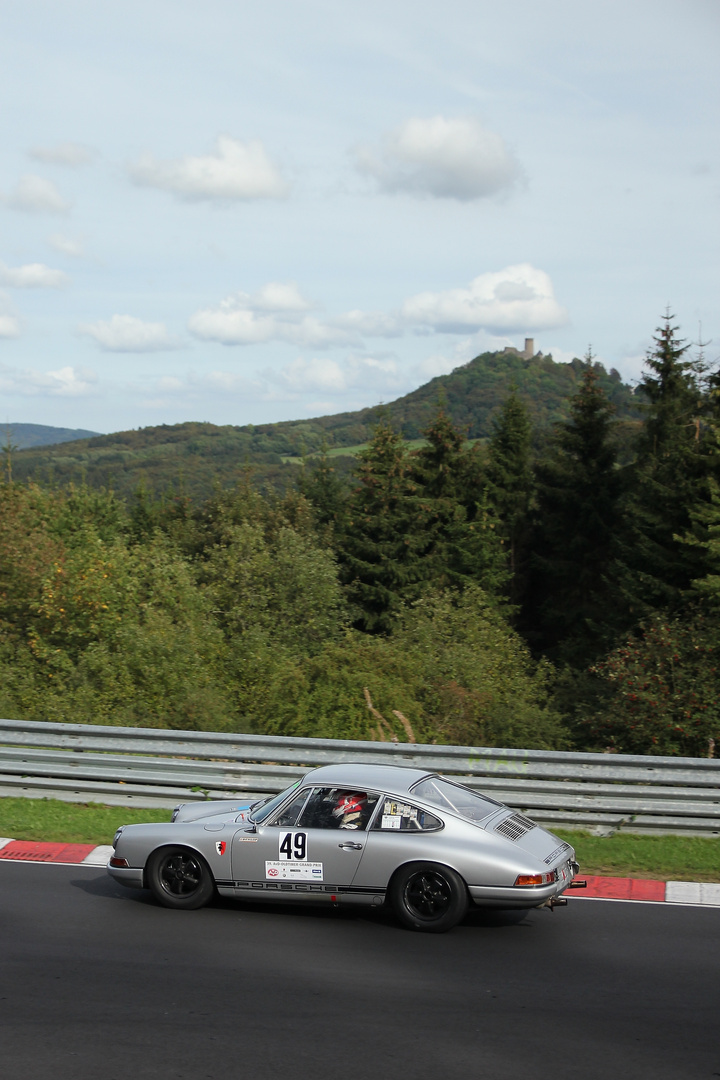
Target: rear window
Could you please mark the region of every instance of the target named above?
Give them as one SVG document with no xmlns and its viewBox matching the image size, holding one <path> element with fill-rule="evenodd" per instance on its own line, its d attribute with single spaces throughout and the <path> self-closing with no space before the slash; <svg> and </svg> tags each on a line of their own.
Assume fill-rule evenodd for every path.
<svg viewBox="0 0 720 1080">
<path fill-rule="evenodd" d="M 415 796 L 444 810 L 449 811 L 473 822 L 480 822 L 488 817 L 501 807 L 499 803 L 443 778 L 435 776 L 422 780 L 411 789 Z"/>
</svg>

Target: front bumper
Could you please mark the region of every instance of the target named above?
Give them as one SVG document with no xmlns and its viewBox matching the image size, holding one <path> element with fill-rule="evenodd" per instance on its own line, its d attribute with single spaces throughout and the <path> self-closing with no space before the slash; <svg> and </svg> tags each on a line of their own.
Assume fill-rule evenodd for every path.
<svg viewBox="0 0 720 1080">
<path fill-rule="evenodd" d="M 144 888 L 144 872 L 143 868 L 121 868 L 113 866 L 108 862 L 106 869 L 109 875 L 124 886 L 132 888 Z"/>
</svg>

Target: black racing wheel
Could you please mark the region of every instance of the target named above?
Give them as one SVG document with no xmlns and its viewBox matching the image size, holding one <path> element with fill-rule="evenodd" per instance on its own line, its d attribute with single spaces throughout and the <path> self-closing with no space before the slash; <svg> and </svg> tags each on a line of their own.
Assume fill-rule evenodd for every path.
<svg viewBox="0 0 720 1080">
<path fill-rule="evenodd" d="M 449 930 L 462 920 L 468 908 L 468 894 L 465 882 L 454 870 L 438 864 L 428 863 L 416 863 L 400 868 L 392 879 L 388 893 L 391 905 L 399 920 L 410 929 L 429 932 L 443 932 Z"/>
<path fill-rule="evenodd" d="M 155 898 L 163 905 L 169 908 L 191 910 L 205 906 L 214 897 L 215 885 L 209 866 L 199 854 L 186 848 L 178 847 L 164 847 L 154 852 L 148 861 L 146 873 L 147 883 Z"/>
</svg>

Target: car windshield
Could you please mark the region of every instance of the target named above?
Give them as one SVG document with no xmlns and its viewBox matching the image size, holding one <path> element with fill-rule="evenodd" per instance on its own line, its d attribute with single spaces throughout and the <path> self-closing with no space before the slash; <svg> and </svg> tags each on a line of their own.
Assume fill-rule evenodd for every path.
<svg viewBox="0 0 720 1080">
<path fill-rule="evenodd" d="M 265 820 L 294 790 L 298 788 L 302 781 L 298 780 L 289 787 L 277 795 L 269 798 L 253 808 L 248 819 L 255 823 L 259 823 Z"/>
<path fill-rule="evenodd" d="M 497 810 L 502 805 L 459 785 L 437 776 L 424 779 L 412 787 L 412 791 L 415 796 L 442 809 L 450 811 L 475 823 L 482 821 Z"/>
</svg>

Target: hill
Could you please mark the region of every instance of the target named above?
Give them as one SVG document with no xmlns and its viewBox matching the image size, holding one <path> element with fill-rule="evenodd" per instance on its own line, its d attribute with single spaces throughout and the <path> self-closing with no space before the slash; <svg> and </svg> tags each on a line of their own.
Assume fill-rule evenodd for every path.
<svg viewBox="0 0 720 1080">
<path fill-rule="evenodd" d="M 171 489 L 199 499 L 208 495 L 215 484 L 232 485 L 243 468 L 251 467 L 256 481 L 263 488 L 286 488 L 298 476 L 300 456 L 318 452 L 324 441 L 333 448 L 356 448 L 369 439 L 383 410 L 407 439 L 418 439 L 442 400 L 453 421 L 475 440 L 489 437 L 494 419 L 513 384 L 526 401 L 536 428 L 541 432 L 568 415 L 569 401 L 577 388 L 583 361 L 560 364 L 540 354 L 528 360 L 514 353 L 484 353 L 449 374 L 435 378 L 418 389 L 384 406 L 304 420 L 259 425 L 223 426 L 194 422 L 152 427 L 76 440 L 50 448 L 29 448 L 14 454 L 13 477 L 61 482 L 86 480 L 91 486 L 112 486 L 119 494 L 130 494 L 141 484 L 158 493 Z M 630 386 L 623 383 L 617 372 L 608 373 L 597 364 L 602 387 L 615 406 L 617 417 L 627 426 L 637 423 L 637 401 Z M 351 460 L 339 458 L 338 468 L 351 467 Z"/>
<path fill-rule="evenodd" d="M 14 423 L 1 426 L 4 444 L 10 443 L 18 449 L 33 447 L 53 445 L 96 436 L 100 433 L 83 429 L 72 429 L 34 424 L 20 424 Z"/>
</svg>

